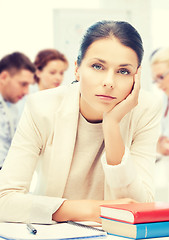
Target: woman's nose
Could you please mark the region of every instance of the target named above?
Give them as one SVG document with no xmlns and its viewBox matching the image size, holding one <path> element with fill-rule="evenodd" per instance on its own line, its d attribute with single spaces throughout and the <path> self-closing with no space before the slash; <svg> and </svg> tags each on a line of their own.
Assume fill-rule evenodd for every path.
<svg viewBox="0 0 169 240">
<path fill-rule="evenodd" d="M 115 86 L 115 77 L 113 73 L 111 71 L 109 74 L 108 72 L 103 81 L 103 86 L 105 87 L 109 87 L 107 88 L 113 89 Z"/>
</svg>

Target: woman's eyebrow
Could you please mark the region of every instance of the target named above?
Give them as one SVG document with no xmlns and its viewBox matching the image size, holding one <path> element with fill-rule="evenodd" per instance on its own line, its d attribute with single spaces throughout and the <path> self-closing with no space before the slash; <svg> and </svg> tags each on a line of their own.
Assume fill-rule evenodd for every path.
<svg viewBox="0 0 169 240">
<path fill-rule="evenodd" d="M 121 64 L 118 66 L 123 67 L 127 67 L 128 66 L 133 68 L 135 67 L 131 64 Z"/>
<path fill-rule="evenodd" d="M 101 62 L 102 63 L 106 63 L 106 61 L 99 58 L 94 58 L 91 60 L 96 60 Z"/>
</svg>

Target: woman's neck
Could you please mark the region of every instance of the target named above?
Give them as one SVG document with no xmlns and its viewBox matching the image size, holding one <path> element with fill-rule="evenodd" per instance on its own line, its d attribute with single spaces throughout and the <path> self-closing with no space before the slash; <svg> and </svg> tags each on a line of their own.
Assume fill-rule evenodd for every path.
<svg viewBox="0 0 169 240">
<path fill-rule="evenodd" d="M 84 101 L 81 99 L 80 98 L 79 107 L 81 115 L 89 122 L 92 123 L 101 123 L 103 118 L 103 114 L 101 113 L 100 113 L 90 106 Z"/>
</svg>

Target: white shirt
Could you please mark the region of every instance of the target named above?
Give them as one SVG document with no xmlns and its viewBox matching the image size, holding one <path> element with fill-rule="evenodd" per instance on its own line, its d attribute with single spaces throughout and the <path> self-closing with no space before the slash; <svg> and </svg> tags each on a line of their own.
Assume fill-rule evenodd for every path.
<svg viewBox="0 0 169 240">
<path fill-rule="evenodd" d="M 78 130 L 77 134 L 72 163 L 71 164 L 71 170 L 69 174 L 67 182 L 63 196 L 64 198 L 73 199 L 104 199 L 104 174 L 101 162 L 101 156 L 103 152 L 104 147 L 103 134 L 102 123 L 98 123 L 96 124 L 88 122 L 80 113 L 79 115 Z"/>
</svg>

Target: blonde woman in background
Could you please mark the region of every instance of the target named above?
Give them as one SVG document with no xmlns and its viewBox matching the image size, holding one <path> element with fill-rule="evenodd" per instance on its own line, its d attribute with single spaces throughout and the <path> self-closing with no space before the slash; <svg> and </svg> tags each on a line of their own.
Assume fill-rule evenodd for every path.
<svg viewBox="0 0 169 240">
<path fill-rule="evenodd" d="M 155 199 L 158 201 L 169 201 L 169 179 L 168 175 L 169 163 L 169 47 L 167 48 L 161 48 L 155 51 L 154 52 L 151 57 L 151 68 L 153 81 L 161 91 L 163 103 L 163 110 L 161 122 L 161 132 L 157 145 L 157 156 L 155 172 L 155 186 L 156 190 L 155 195 Z"/>
<path fill-rule="evenodd" d="M 156 86 L 164 92 L 163 96 L 164 100 L 163 109 L 162 128 L 161 135 L 158 141 L 157 148 L 158 153 L 163 156 L 169 156 L 169 47 L 167 48 L 162 48 L 156 51 L 153 55 L 151 59 L 151 68 L 153 80 L 154 83 L 158 85 Z"/>
<path fill-rule="evenodd" d="M 36 67 L 35 80 L 38 85 L 38 90 L 43 90 L 60 86 L 62 84 L 64 77 L 64 72 L 67 70 L 68 66 L 68 61 L 64 55 L 62 53 L 55 49 L 45 49 L 43 50 L 42 50 L 36 55 L 34 63 Z"/>
</svg>

